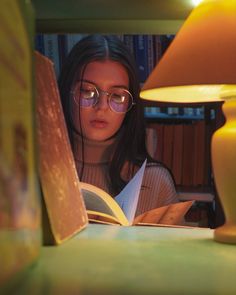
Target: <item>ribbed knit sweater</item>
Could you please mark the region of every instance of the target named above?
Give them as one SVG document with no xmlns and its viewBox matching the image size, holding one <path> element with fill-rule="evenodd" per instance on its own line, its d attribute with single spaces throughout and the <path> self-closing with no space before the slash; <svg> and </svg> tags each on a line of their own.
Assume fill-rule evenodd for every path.
<svg viewBox="0 0 236 295">
<path fill-rule="evenodd" d="M 138 215 L 146 211 L 172 203 L 178 202 L 175 188 L 172 177 L 167 169 L 154 163 L 147 164 L 145 171 L 140 195 L 136 213 Z M 109 161 L 117 141 L 115 137 L 104 142 L 100 142 L 84 139 L 84 166 L 81 181 L 89 183 L 101 188 L 110 194 L 113 194 L 109 183 L 109 172 L 108 174 Z M 80 136 L 76 136 L 76 144 L 74 148 L 74 153 L 77 171 L 79 176 L 82 168 L 82 144 Z M 122 172 L 122 177 L 126 180 L 127 171 L 124 168 Z"/>
</svg>

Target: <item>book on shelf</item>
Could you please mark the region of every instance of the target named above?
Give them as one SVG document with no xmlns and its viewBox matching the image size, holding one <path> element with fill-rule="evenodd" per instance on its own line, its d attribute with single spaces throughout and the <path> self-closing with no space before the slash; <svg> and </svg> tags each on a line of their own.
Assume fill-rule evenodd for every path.
<svg viewBox="0 0 236 295">
<path fill-rule="evenodd" d="M 121 39 L 124 43 L 129 49 L 132 53 L 133 55 L 134 53 L 134 36 L 131 34 L 124 34 L 122 39 Z"/>
<path fill-rule="evenodd" d="M 193 151 L 194 153 L 194 124 L 190 123 L 191 124 L 184 124 L 183 135 L 183 150 L 182 177 L 182 185 L 189 186 L 193 185 L 193 172 L 194 168 L 193 164 L 194 162 L 193 160 L 194 156 Z"/>
<path fill-rule="evenodd" d="M 37 137 L 39 149 L 39 173 L 42 190 L 50 226 L 53 237 L 53 241 L 49 237 L 45 237 L 46 242 L 60 244 L 80 231 L 87 225 L 88 221 L 84 203 L 80 187 L 74 160 L 70 144 L 60 98 L 53 64 L 50 59 L 36 52 L 35 57 L 36 89 L 36 103 Z"/>
<path fill-rule="evenodd" d="M 204 176 L 205 171 L 205 167 L 206 163 L 205 159 L 206 149 L 206 128 L 204 119 L 199 121 L 197 121 L 194 125 L 194 146 L 193 159 L 194 165 L 193 163 L 194 168 L 193 173 L 193 184 L 194 186 L 198 186 L 205 183 L 205 174 Z"/>
<path fill-rule="evenodd" d="M 138 35 L 134 35 L 134 54 L 138 68 L 139 80 L 141 84 L 144 83 L 147 78 L 149 74 L 148 63 L 148 44 L 147 35 L 143 35 L 139 34 Z"/>
<path fill-rule="evenodd" d="M 66 34 L 58 34 L 58 52 L 59 58 L 60 70 L 59 75 L 61 71 L 61 69 L 62 69 L 67 57 L 68 53 L 67 36 Z M 40 50 L 37 51 L 41 52 Z M 37 46 L 36 47 L 37 49 Z"/>
<path fill-rule="evenodd" d="M 172 169 L 173 150 L 173 146 L 174 128 L 174 124 L 166 124 L 165 126 L 164 124 L 163 139 L 164 143 L 163 154 L 163 163 L 170 169 Z"/>
<path fill-rule="evenodd" d="M 153 35 L 154 51 L 154 58 L 155 64 L 159 63 L 160 60 L 162 56 L 162 47 L 161 36 L 159 35 Z"/>
<path fill-rule="evenodd" d="M 58 35 L 56 34 L 45 34 L 43 35 L 44 41 L 43 40 L 44 48 L 44 54 L 53 61 L 53 63 L 55 70 L 56 75 L 58 78 L 60 71 L 60 61 L 59 52 Z"/>
<path fill-rule="evenodd" d="M 159 161 L 162 162 L 163 160 L 163 154 L 164 144 L 163 140 L 164 136 L 164 125 L 162 124 L 156 124 L 152 126 L 155 129 L 156 133 L 157 140 L 156 146 L 156 150 L 154 154 L 154 158 Z"/>
<path fill-rule="evenodd" d="M 180 185 L 182 180 L 182 174 L 183 154 L 183 124 L 176 124 L 174 125 L 173 144 L 173 155 L 172 166 L 172 170 L 176 185 Z"/>
</svg>

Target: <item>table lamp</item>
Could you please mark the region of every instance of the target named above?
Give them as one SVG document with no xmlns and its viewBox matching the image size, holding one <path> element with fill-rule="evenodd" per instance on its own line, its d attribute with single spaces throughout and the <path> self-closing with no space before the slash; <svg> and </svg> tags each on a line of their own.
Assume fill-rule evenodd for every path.
<svg viewBox="0 0 236 295">
<path fill-rule="evenodd" d="M 195 7 L 181 28 L 165 53 L 144 84 L 141 93 L 141 97 L 148 100 L 178 103 L 201 103 L 223 101 L 223 110 L 226 120 L 225 125 L 216 131 L 213 135 L 211 145 L 211 151 L 213 171 L 216 187 L 225 215 L 225 223 L 214 230 L 214 239 L 219 242 L 236 244 L 236 0 L 205 0 Z"/>
</svg>

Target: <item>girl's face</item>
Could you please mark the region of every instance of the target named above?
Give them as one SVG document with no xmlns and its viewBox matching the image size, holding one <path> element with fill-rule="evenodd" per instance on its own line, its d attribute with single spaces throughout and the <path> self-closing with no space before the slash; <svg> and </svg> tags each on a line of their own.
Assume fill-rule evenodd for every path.
<svg viewBox="0 0 236 295">
<path fill-rule="evenodd" d="M 95 61 L 88 64 L 85 69 L 83 76 L 83 81 L 93 84 L 99 89 L 101 90 L 97 104 L 93 106 L 85 107 L 81 107 L 72 100 L 73 107 L 72 111 L 73 121 L 77 130 L 81 132 L 81 128 L 85 138 L 97 141 L 103 141 L 113 136 L 120 128 L 125 117 L 125 113 L 117 113 L 111 110 L 108 103 L 108 96 L 105 92 L 110 92 L 111 89 L 115 87 L 129 89 L 129 78 L 126 69 L 122 65 L 117 62 L 109 60 L 103 61 Z M 81 117 L 82 129 L 80 125 L 79 114 Z"/>
</svg>

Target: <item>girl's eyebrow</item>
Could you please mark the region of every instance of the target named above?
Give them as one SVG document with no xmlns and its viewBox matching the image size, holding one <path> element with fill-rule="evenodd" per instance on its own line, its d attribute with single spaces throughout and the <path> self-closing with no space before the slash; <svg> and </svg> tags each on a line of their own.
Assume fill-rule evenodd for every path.
<svg viewBox="0 0 236 295">
<path fill-rule="evenodd" d="M 80 80 L 78 81 L 90 83 L 94 85 L 96 87 L 100 89 L 99 85 L 98 87 L 97 84 L 92 81 L 85 79 Z M 127 86 L 123 85 L 115 85 L 110 88 L 122 88 L 128 90 L 129 90 Z"/>
<path fill-rule="evenodd" d="M 78 80 L 82 82 L 87 82 L 92 84 L 96 86 L 97 85 L 93 82 L 89 80 L 85 79 L 80 79 L 82 80 Z"/>
</svg>

